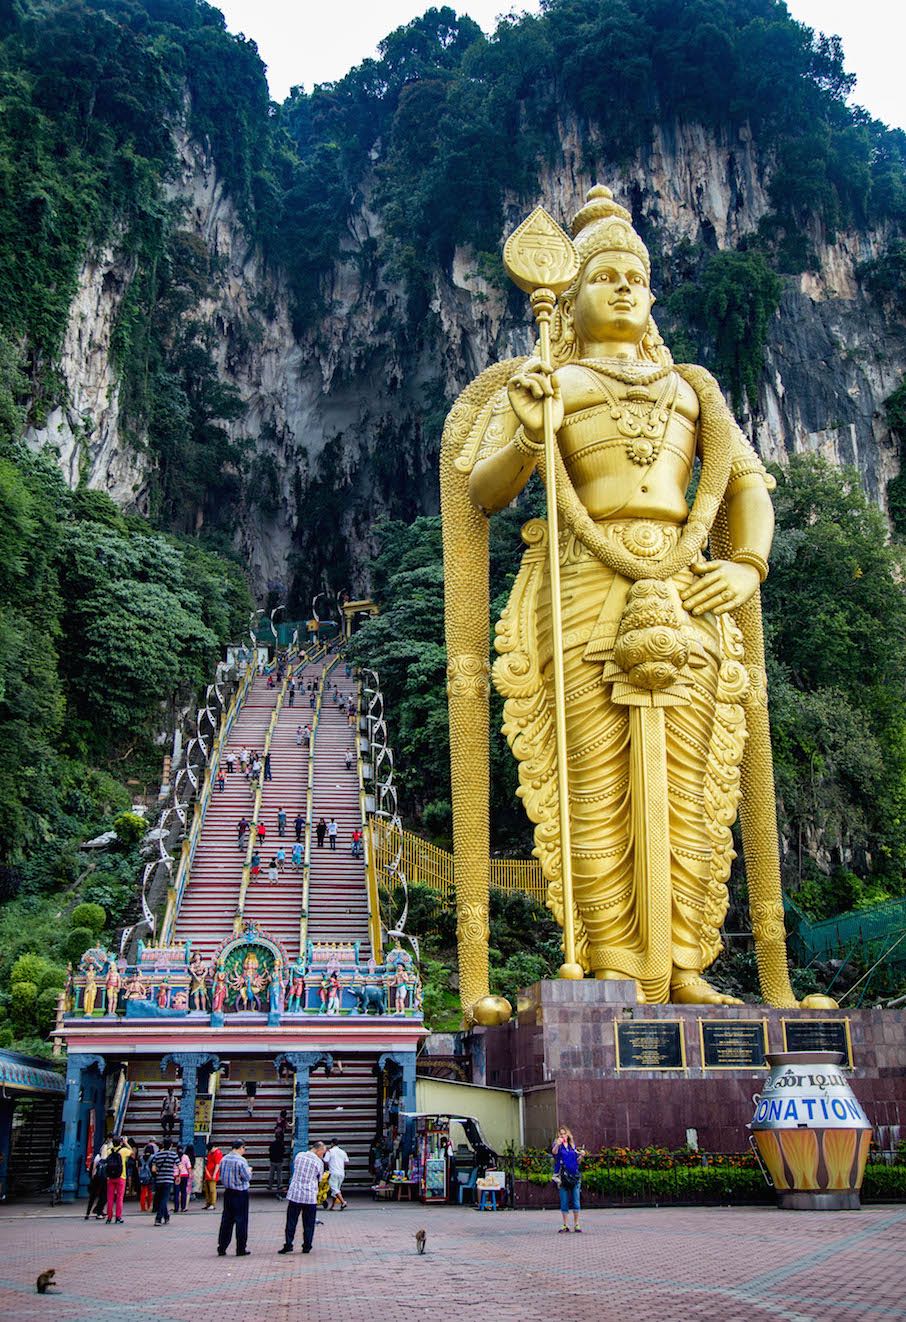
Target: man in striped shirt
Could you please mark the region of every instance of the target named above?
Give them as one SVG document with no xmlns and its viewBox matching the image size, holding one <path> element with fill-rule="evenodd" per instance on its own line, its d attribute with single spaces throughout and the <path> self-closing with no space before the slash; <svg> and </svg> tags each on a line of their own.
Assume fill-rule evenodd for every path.
<svg viewBox="0 0 906 1322">
<path fill-rule="evenodd" d="M 291 1178 L 287 1193 L 287 1205 L 285 1229 L 285 1243 L 278 1253 L 285 1254 L 292 1252 L 295 1233 L 300 1214 L 303 1222 L 303 1238 L 302 1253 L 309 1253 L 312 1248 L 317 1210 L 317 1199 L 319 1182 L 324 1170 L 325 1143 L 319 1141 L 312 1144 L 310 1152 L 300 1152 L 295 1159 Z"/>
<path fill-rule="evenodd" d="M 169 1223 L 169 1201 L 174 1185 L 174 1174 L 178 1156 L 170 1138 L 165 1138 L 161 1149 L 154 1154 L 151 1161 L 151 1170 L 154 1177 L 154 1201 L 155 1225 Z"/>
<path fill-rule="evenodd" d="M 220 1165 L 220 1179 L 224 1194 L 224 1204 L 218 1239 L 218 1256 L 225 1256 L 235 1228 L 236 1240 L 236 1256 L 249 1256 L 247 1248 L 249 1204 L 249 1189 L 252 1171 L 244 1156 L 245 1143 L 238 1139 Z"/>
</svg>

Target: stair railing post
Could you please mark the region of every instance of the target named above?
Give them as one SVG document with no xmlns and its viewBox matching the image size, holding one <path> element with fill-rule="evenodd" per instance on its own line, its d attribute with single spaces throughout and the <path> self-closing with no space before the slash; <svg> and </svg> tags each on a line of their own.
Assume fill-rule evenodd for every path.
<svg viewBox="0 0 906 1322">
<path fill-rule="evenodd" d="M 329 1067 L 333 1065 L 333 1058 L 326 1052 L 286 1052 L 278 1055 L 275 1059 L 275 1068 L 278 1074 L 285 1067 L 292 1069 L 295 1075 L 294 1092 L 294 1127 L 292 1161 L 299 1152 L 307 1150 L 309 1143 L 310 1076 L 312 1069 L 323 1063 Z"/>
<path fill-rule="evenodd" d="M 103 1139 L 104 1091 L 104 1074 L 106 1062 L 103 1056 L 85 1053 L 70 1053 L 67 1059 L 66 1090 L 63 1111 L 63 1132 L 59 1153 L 63 1163 L 63 1176 L 61 1202 L 71 1204 L 82 1191 L 87 1179 L 87 1171 L 81 1159 L 84 1155 L 95 1156 L 82 1151 L 83 1143 L 87 1149 L 90 1110 L 94 1109 L 96 1114 L 95 1137 L 98 1146 Z M 97 1068 L 97 1076 L 88 1077 L 91 1067 Z M 96 1122 L 99 1114 L 101 1122 L 100 1130 Z M 84 1140 L 82 1134 L 83 1122 L 85 1126 Z"/>
<path fill-rule="evenodd" d="M 181 1073 L 180 1120 L 180 1141 L 183 1146 L 194 1145 L 195 1137 L 195 1117 L 199 1070 L 206 1065 L 215 1070 L 220 1070 L 220 1060 L 215 1054 L 206 1052 L 179 1052 L 165 1054 L 160 1061 L 161 1074 L 165 1073 L 171 1063 L 176 1065 Z"/>
</svg>

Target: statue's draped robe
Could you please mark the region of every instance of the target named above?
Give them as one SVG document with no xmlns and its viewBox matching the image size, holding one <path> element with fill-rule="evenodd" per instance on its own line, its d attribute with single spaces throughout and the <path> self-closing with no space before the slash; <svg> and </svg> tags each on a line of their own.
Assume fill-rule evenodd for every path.
<svg viewBox="0 0 906 1322">
<path fill-rule="evenodd" d="M 731 831 L 739 798 L 739 766 L 745 743 L 744 707 L 748 684 L 740 633 L 730 615 L 693 617 L 683 609 L 678 592 L 694 578 L 687 567 L 668 580 L 667 592 L 688 656 L 673 684 L 654 692 L 629 682 L 613 655 L 632 583 L 600 560 L 576 535 L 562 530 L 560 556 L 573 887 L 579 959 L 591 971 L 606 970 L 638 980 L 648 1001 L 666 1002 L 672 986 L 694 977 L 717 956 L 728 899 L 727 882 L 733 855 Z M 520 795 L 535 826 L 535 850 L 548 883 L 548 905 L 562 923 L 556 743 L 554 733 L 553 660 L 546 522 L 533 519 L 522 531 L 528 546 L 507 606 L 497 626 L 494 683 L 505 700 L 503 730 L 519 763 Z M 682 529 L 658 521 L 614 518 L 597 524 L 607 539 L 649 559 L 653 567 L 675 549 Z M 479 424 L 478 458 L 494 451 L 515 430 L 504 393 L 492 400 Z M 588 438 L 590 449 L 609 442 L 597 407 L 569 415 L 573 456 L 566 468 L 574 468 L 576 438 Z M 729 485 L 757 474 L 771 484 L 757 457 L 737 430 Z"/>
</svg>

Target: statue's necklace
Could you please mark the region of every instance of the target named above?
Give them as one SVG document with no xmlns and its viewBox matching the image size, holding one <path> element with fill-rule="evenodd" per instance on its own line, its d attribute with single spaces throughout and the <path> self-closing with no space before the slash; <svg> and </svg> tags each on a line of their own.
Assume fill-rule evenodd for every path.
<svg viewBox="0 0 906 1322">
<path fill-rule="evenodd" d="M 617 357 L 579 359 L 580 365 L 627 385 L 649 385 L 668 376 L 673 370 L 672 364 L 660 365 L 645 360 Z"/>
<path fill-rule="evenodd" d="M 648 385 L 668 377 L 672 370 L 671 366 L 646 371 L 647 364 L 638 363 L 638 373 L 631 369 L 622 375 L 610 371 L 609 363 L 616 362 L 623 368 L 634 360 L 589 360 L 581 360 L 581 365 L 595 372 L 596 382 L 610 405 L 610 414 L 625 442 L 626 453 L 629 459 L 640 466 L 647 467 L 656 460 L 660 452 L 678 395 L 678 379 L 667 379 L 653 403 L 648 389 Z M 601 377 L 612 377 L 629 387 L 621 399 Z"/>
</svg>

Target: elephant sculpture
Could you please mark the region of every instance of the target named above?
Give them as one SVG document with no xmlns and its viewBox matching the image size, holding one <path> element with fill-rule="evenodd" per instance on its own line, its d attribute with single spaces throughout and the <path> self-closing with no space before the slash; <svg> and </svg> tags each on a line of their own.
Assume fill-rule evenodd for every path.
<svg viewBox="0 0 906 1322">
<path fill-rule="evenodd" d="M 346 987 L 356 1001 L 356 1013 L 366 1013 L 373 1012 L 380 1015 L 386 1014 L 386 995 L 383 987 L 376 985 L 353 985 Z"/>
</svg>

